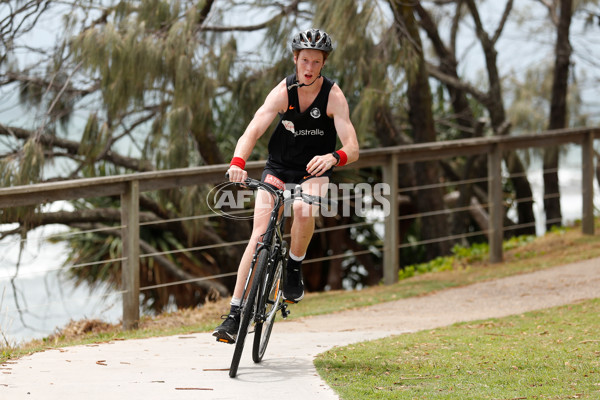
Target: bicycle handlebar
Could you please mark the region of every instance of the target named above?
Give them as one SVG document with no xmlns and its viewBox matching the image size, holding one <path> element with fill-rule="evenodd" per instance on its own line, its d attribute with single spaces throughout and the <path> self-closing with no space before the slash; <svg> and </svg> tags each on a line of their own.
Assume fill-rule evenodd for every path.
<svg viewBox="0 0 600 400">
<path fill-rule="evenodd" d="M 286 190 L 282 189 L 275 189 L 273 186 L 258 180 L 251 178 L 246 178 L 245 182 L 233 182 L 235 183 L 253 190 L 262 189 L 266 190 L 272 194 L 278 196 L 280 196 L 287 200 L 289 199 L 294 200 L 299 199 L 311 205 L 313 204 L 320 205 L 324 204 L 330 206 L 334 205 L 334 201 L 330 199 L 303 193 L 300 184 L 296 185 L 294 191 L 289 191 L 290 195 L 288 198 L 285 195 Z M 226 179 L 230 176 L 226 173 Z"/>
<path fill-rule="evenodd" d="M 254 190 L 261 188 L 262 188 L 266 189 L 270 191 L 274 191 L 274 189 L 270 186 L 262 182 L 255 179 L 251 178 L 248 177 L 244 182 L 231 182 L 238 185 L 247 187 Z M 229 173 L 225 174 L 226 179 L 229 179 Z"/>
</svg>

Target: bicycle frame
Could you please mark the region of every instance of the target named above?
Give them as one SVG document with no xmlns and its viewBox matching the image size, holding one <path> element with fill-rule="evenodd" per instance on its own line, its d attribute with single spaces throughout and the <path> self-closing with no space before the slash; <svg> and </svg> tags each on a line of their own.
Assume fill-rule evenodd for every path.
<svg viewBox="0 0 600 400">
<path fill-rule="evenodd" d="M 287 190 L 277 189 L 265 183 L 251 179 L 247 179 L 246 184 L 250 189 L 260 189 L 265 190 L 271 194 L 274 200 L 273 210 L 271 212 L 268 224 L 265 232 L 262 236 L 262 240 L 258 241 L 245 284 L 242 299 L 246 299 L 250 285 L 254 276 L 254 271 L 258 256 L 262 249 L 267 249 L 269 256 L 267 265 L 271 267 L 284 242 L 283 235 L 286 217 L 289 214 L 292 201 L 296 199 L 298 194 L 302 192 L 298 184 L 293 192 Z M 254 315 L 254 322 L 262 322 L 265 316 L 258 313 Z M 281 310 L 281 304 L 275 312 Z M 287 254 L 281 254 L 284 258 Z M 288 315 L 284 312 L 284 318 Z"/>
<path fill-rule="evenodd" d="M 289 313 L 286 303 L 282 299 L 280 286 L 273 287 L 274 275 L 280 273 L 287 256 L 287 251 L 283 235 L 286 217 L 290 212 L 291 203 L 296 200 L 301 200 L 311 204 L 322 203 L 321 197 L 303 194 L 301 186 L 297 184 L 293 191 L 274 188 L 270 185 L 253 179 L 247 179 L 243 185 L 251 189 L 264 189 L 273 196 L 274 202 L 266 230 L 257 244 L 245 283 L 242 298 L 245 304 L 242 308 L 241 321 L 229 375 L 235 378 L 250 323 L 255 322 L 255 340 L 253 348 L 253 360 L 257 363 L 261 361 L 267 345 L 276 313 L 280 310 L 284 319 Z M 274 292 L 274 299 L 267 299 Z M 268 313 L 264 312 L 271 306 Z M 262 326 L 266 321 L 267 327 Z M 267 328 L 263 333 L 262 328 Z M 280 276 L 276 282 L 280 281 Z"/>
</svg>

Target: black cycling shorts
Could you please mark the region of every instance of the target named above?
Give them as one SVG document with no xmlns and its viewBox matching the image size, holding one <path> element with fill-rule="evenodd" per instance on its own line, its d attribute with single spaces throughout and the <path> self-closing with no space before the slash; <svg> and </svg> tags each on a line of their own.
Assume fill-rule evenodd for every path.
<svg viewBox="0 0 600 400">
<path fill-rule="evenodd" d="M 313 178 L 318 178 L 318 177 L 310 174 L 305 170 L 294 170 L 277 165 L 269 161 L 268 160 L 262 175 L 261 181 L 268 183 L 280 189 L 284 189 L 285 184 L 301 184 Z M 319 177 L 330 177 L 333 171 L 332 167 Z"/>
</svg>

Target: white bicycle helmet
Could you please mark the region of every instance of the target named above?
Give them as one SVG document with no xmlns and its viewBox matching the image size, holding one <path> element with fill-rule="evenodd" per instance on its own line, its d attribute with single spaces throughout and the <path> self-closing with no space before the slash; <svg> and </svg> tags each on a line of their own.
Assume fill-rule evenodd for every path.
<svg viewBox="0 0 600 400">
<path fill-rule="evenodd" d="M 307 30 L 299 32 L 293 37 L 291 45 L 292 51 L 307 49 L 320 50 L 329 53 L 333 50 L 333 48 L 330 36 L 324 31 L 312 28 Z"/>
</svg>

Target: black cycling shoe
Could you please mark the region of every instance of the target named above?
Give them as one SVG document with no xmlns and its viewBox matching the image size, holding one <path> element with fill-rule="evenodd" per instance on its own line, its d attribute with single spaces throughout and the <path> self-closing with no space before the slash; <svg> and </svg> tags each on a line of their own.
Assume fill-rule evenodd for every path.
<svg viewBox="0 0 600 400">
<path fill-rule="evenodd" d="M 217 341 L 230 344 L 234 344 L 236 340 L 240 322 L 240 312 L 236 313 L 231 313 L 228 315 L 221 317 L 226 320 L 213 331 L 213 336 L 215 336 Z"/>
<path fill-rule="evenodd" d="M 287 303 L 296 303 L 302 300 L 304 296 L 304 283 L 303 283 L 301 267 L 296 268 L 286 268 L 285 270 L 283 284 L 283 297 Z"/>
</svg>

